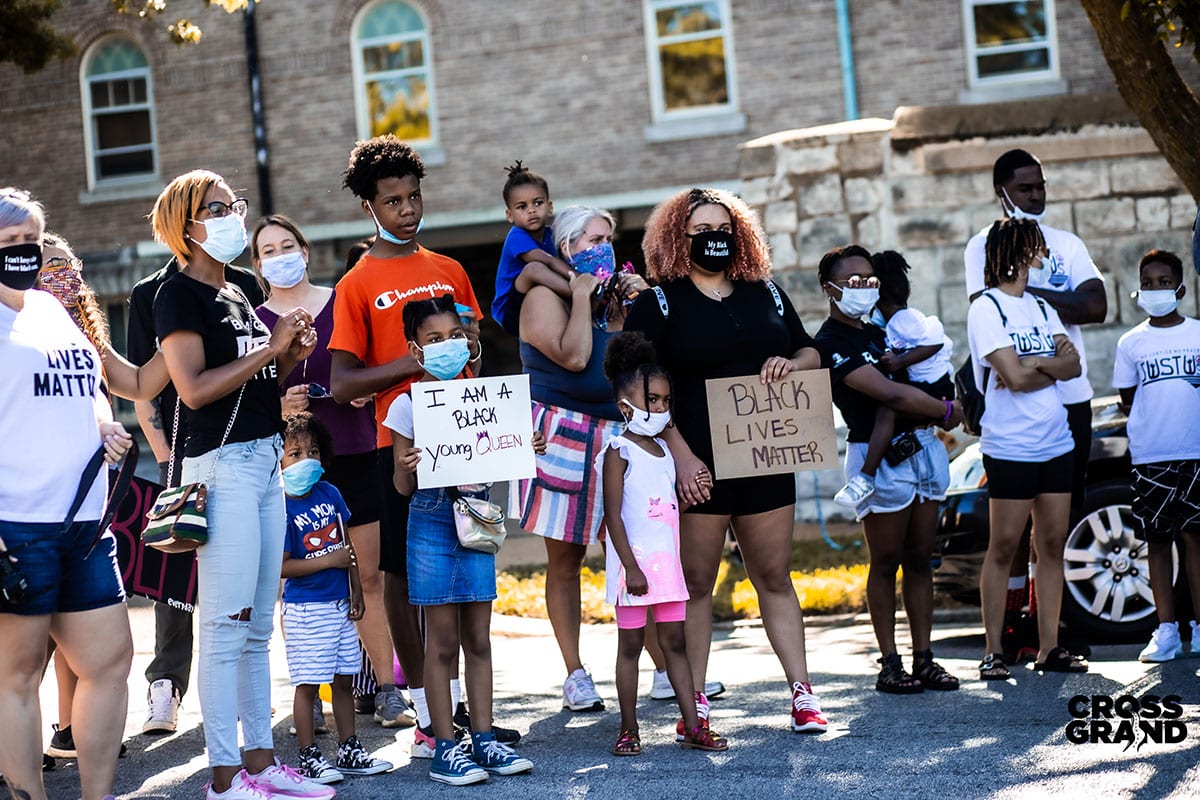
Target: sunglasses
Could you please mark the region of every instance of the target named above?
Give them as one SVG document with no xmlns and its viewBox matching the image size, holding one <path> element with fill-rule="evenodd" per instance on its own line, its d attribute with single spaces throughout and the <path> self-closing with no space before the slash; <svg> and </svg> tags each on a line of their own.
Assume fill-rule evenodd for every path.
<svg viewBox="0 0 1200 800">
<path fill-rule="evenodd" d="M 244 218 L 248 212 L 248 201 L 246 198 L 238 197 L 231 203 L 226 203 L 219 201 L 213 201 L 203 204 L 197 209 L 196 214 L 199 214 L 201 210 L 207 210 L 211 218 L 221 218 L 227 216 L 232 213 Z"/>
<path fill-rule="evenodd" d="M 327 398 L 332 396 L 328 389 L 317 383 L 309 383 L 308 385 L 307 396 L 312 399 L 316 399 Z"/>
</svg>

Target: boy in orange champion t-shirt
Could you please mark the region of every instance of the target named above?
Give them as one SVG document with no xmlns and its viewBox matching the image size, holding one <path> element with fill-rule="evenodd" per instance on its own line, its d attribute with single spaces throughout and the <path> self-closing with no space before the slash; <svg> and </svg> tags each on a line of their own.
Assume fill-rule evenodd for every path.
<svg viewBox="0 0 1200 800">
<path fill-rule="evenodd" d="M 467 328 L 471 372 L 477 372 L 480 360 L 479 328 L 480 308 L 463 267 L 456 261 L 418 246 L 415 238 L 421 226 L 423 211 L 420 182 L 426 173 L 421 159 L 411 147 L 389 134 L 355 144 L 342 183 L 360 199 L 363 211 L 373 217 L 379 232 L 372 247 L 337 284 L 334 308 L 334 326 L 329 346 L 332 358 L 330 386 L 338 403 L 375 394 L 381 489 L 384 500 L 380 523 L 380 569 L 384 572 L 386 613 L 395 648 L 415 703 L 420 726 L 429 726 L 423 686 L 424 647 L 415 608 L 409 603 L 406 557 L 408 498 L 398 493 L 393 485 L 393 458 L 390 432 L 381 426 L 391 404 L 424 371 L 409 354 L 401 314 L 408 299 L 437 297 L 451 292 L 459 305 L 470 308 L 474 318 Z M 412 755 L 429 758 L 433 756 L 432 732 L 417 728 Z"/>
</svg>

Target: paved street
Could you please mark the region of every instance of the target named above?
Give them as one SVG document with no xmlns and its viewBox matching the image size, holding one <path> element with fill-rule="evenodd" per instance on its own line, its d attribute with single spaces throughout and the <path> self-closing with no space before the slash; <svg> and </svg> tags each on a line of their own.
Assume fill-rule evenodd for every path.
<svg viewBox="0 0 1200 800">
<path fill-rule="evenodd" d="M 760 625 L 740 625 L 718 631 L 710 674 L 729 685 L 729 694 L 713 703 L 713 725 L 733 743 L 725 755 L 682 751 L 672 741 L 677 710 L 668 702 L 644 700 L 639 709 L 645 755 L 617 759 L 608 753 L 619 726 L 612 678 L 616 633 L 615 626 L 585 626 L 582 645 L 610 711 L 577 715 L 560 710 L 562 666 L 547 621 L 495 617 L 497 719 L 526 733 L 519 750 L 537 765 L 532 775 L 493 779 L 486 785 L 453 789 L 428 781 L 426 762 L 409 763 L 412 732 L 388 732 L 359 715 L 359 734 L 368 748 L 397 765 L 388 775 L 347 780 L 338 786 L 338 798 L 396 798 L 414 792 L 431 797 L 454 796 L 564 798 L 786 797 L 977 798 L 1192 798 L 1200 796 L 1200 684 L 1195 675 L 1200 660 L 1181 660 L 1154 667 L 1136 662 L 1137 645 L 1096 648 L 1091 674 L 1080 676 L 1039 675 L 1019 668 L 1012 683 L 998 685 L 978 682 L 975 670 L 983 645 L 977 617 L 959 612 L 939 620 L 934 635 L 939 659 L 965 682 L 959 692 L 897 697 L 874 692 L 873 640 L 865 617 L 809 620 L 809 652 L 814 684 L 832 724 L 824 736 L 792 735 L 786 728 L 789 696 Z M 131 710 L 125 723 L 130 753 L 118 769 L 117 794 L 130 798 L 201 798 L 207 774 L 197 699 L 185 697 L 179 733 L 162 739 L 140 736 L 146 684 L 141 674 L 150 656 L 153 622 L 149 608 L 140 601 L 131 609 L 138 648 L 130 681 Z M 1187 738 L 1178 744 L 1070 744 L 1065 737 L 1068 699 L 1076 695 L 1116 695 L 1181 694 Z M 296 758 L 295 740 L 287 734 L 291 701 L 281 641 L 276 636 L 273 663 L 278 754 L 288 760 Z M 75 763 L 61 760 L 57 769 L 45 776 L 50 798 L 78 798 Z M 55 719 L 54 677 L 48 677 L 42 694 L 45 728 Z M 336 747 L 333 734 L 317 737 L 327 755 Z M 650 662 L 644 658 L 643 691 L 648 691 Z"/>
</svg>

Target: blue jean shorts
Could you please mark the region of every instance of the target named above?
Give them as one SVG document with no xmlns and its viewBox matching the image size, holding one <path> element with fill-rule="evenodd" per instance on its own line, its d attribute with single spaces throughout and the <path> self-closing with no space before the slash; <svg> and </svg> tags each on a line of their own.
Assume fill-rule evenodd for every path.
<svg viewBox="0 0 1200 800">
<path fill-rule="evenodd" d="M 407 572 L 410 603 L 417 606 L 440 605 L 455 603 L 490 602 L 496 598 L 495 555 L 462 547 L 458 542 L 451 500 L 445 489 L 416 490 L 410 502 L 407 538 Z"/>
<path fill-rule="evenodd" d="M 20 605 L 13 609 L 0 601 L 0 612 L 29 616 L 88 611 L 124 602 L 126 597 L 117 557 L 117 542 L 111 531 L 106 531 L 89 556 L 87 552 L 95 535 L 98 522 L 75 522 L 64 532 L 59 523 L 28 523 L 0 521 L 0 536 L 9 552 L 18 560 L 14 566 L 28 580 L 28 588 Z"/>
</svg>

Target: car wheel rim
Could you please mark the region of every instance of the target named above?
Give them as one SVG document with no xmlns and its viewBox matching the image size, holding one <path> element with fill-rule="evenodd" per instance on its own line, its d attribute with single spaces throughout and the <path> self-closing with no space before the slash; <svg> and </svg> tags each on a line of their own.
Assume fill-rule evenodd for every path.
<svg viewBox="0 0 1200 800">
<path fill-rule="evenodd" d="M 1111 505 L 1094 510 L 1083 518 L 1069 533 L 1065 545 L 1063 563 L 1066 591 L 1079 607 L 1096 618 L 1107 622 L 1128 623 L 1139 621 L 1154 613 L 1155 609 L 1151 588 L 1146 544 L 1135 537 L 1131 510 L 1129 505 Z"/>
</svg>

